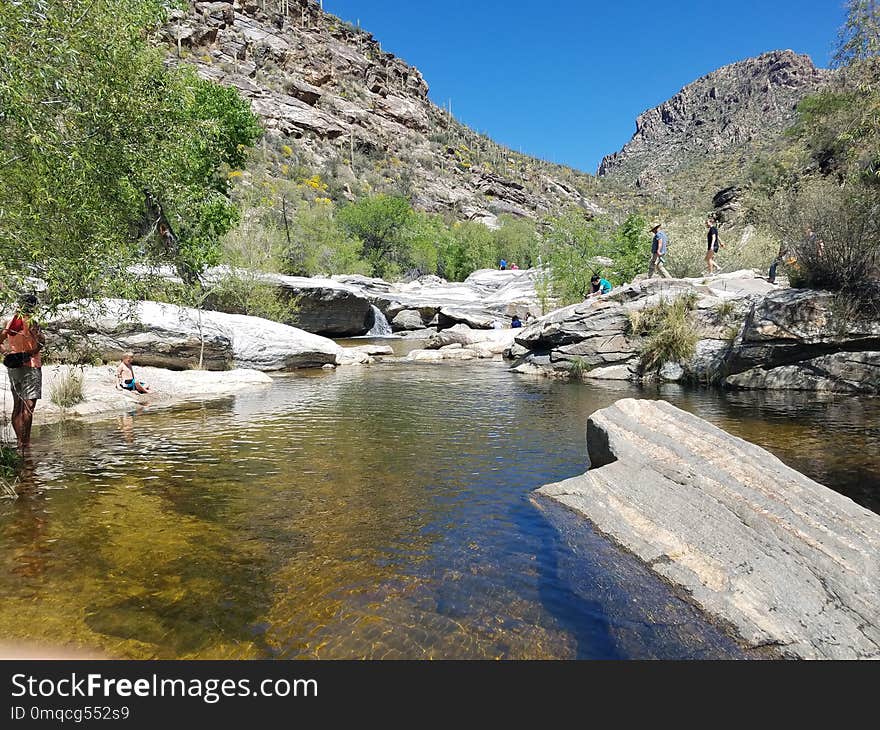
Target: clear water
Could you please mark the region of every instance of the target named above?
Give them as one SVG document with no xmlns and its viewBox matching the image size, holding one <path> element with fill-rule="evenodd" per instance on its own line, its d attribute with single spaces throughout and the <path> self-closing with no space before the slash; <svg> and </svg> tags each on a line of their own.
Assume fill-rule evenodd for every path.
<svg viewBox="0 0 880 730">
<path fill-rule="evenodd" d="M 296 658 L 508 658 L 739 657 L 737 646 L 631 557 L 617 550 L 568 511 L 529 496 L 534 488 L 584 471 L 584 428 L 588 414 L 624 396 L 657 397 L 628 385 L 589 386 L 514 376 L 501 366 L 468 363 L 460 365 L 389 365 L 283 377 L 265 390 L 181 409 L 138 412 L 115 419 L 39 428 L 17 501 L 0 503 L 0 643 L 80 651 L 111 657 Z M 782 459 L 877 511 L 880 488 L 880 402 L 865 399 L 721 394 L 664 387 L 662 396 L 776 452 Z"/>
</svg>

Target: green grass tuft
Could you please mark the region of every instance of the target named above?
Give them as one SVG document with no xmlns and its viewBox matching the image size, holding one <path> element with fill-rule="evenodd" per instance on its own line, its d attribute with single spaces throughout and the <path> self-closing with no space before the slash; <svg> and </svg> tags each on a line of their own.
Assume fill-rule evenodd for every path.
<svg viewBox="0 0 880 730">
<path fill-rule="evenodd" d="M 630 313 L 630 333 L 644 337 L 640 353 L 642 368 L 646 371 L 657 369 L 665 362 L 685 362 L 693 356 L 699 336 L 691 317 L 691 313 L 696 303 L 697 296 L 689 294 L 670 301 L 663 301 L 652 307 Z"/>
</svg>

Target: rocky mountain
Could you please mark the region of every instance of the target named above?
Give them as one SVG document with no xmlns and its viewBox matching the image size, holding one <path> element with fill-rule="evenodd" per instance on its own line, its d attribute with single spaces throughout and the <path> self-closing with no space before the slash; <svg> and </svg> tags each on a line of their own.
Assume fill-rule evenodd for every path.
<svg viewBox="0 0 880 730">
<path fill-rule="evenodd" d="M 680 187 L 680 183 L 692 188 L 704 182 L 707 190 L 715 190 L 735 182 L 744 168 L 762 152 L 772 149 L 786 129 L 794 122 L 799 101 L 828 82 L 833 72 L 815 67 L 808 56 L 784 50 L 771 52 L 723 67 L 689 84 L 669 100 L 639 115 L 634 136 L 621 150 L 604 158 L 598 170 L 599 176 L 647 191 Z"/>
<path fill-rule="evenodd" d="M 385 50 L 371 34 L 323 11 L 317 0 L 236 0 L 232 2 L 191 2 L 188 10 L 174 11 L 162 34 L 170 49 L 170 62 L 193 63 L 201 76 L 239 89 L 262 119 L 270 146 L 293 149 L 294 167 L 320 172 L 352 199 L 365 179 L 373 190 L 391 189 L 407 194 L 418 208 L 432 212 L 450 212 L 460 218 L 480 220 L 492 226 L 500 214 L 533 217 L 576 204 L 591 214 L 598 209 L 589 192 L 597 185 L 592 176 L 513 152 L 466 127 L 428 99 L 428 86 L 419 71 Z"/>
</svg>

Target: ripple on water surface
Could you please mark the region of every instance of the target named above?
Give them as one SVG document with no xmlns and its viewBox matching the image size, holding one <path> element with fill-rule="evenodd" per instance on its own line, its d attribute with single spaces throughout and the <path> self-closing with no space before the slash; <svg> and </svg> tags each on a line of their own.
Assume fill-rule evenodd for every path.
<svg viewBox="0 0 880 730">
<path fill-rule="evenodd" d="M 591 386 L 518 378 L 499 366 L 394 366 L 279 378 L 269 389 L 180 409 L 122 416 L 114 420 L 40 428 L 24 479 L 24 498 L 0 505 L 0 640 L 77 646 L 119 657 L 463 657 L 676 657 L 741 656 L 737 647 L 635 560 L 616 549 L 562 507 L 529 499 L 534 488 L 584 471 L 584 426 L 588 414 L 624 396 L 657 396 L 625 385 Z M 878 406 L 870 401 L 694 392 L 664 386 L 662 396 L 776 452 L 783 460 L 877 510 Z"/>
</svg>

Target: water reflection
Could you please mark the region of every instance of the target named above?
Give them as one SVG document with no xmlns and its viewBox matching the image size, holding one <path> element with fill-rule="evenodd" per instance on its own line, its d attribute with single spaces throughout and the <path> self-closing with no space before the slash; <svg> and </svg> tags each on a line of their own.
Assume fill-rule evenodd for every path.
<svg viewBox="0 0 880 730">
<path fill-rule="evenodd" d="M 518 377 L 483 363 L 457 366 L 385 366 L 279 378 L 270 389 L 181 409 L 40 428 L 19 501 L 0 503 L 0 640 L 62 645 L 128 657 L 418 657 L 664 657 L 739 656 L 738 649 L 636 561 L 628 559 L 564 510 L 529 501 L 534 487 L 580 473 L 585 464 L 584 431 L 587 415 L 623 396 L 657 396 L 623 384 L 589 386 Z M 877 508 L 877 403 L 862 401 L 691 392 L 663 386 L 662 396 L 774 451 L 787 462 Z"/>
</svg>

